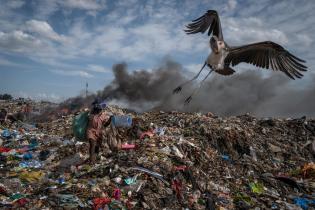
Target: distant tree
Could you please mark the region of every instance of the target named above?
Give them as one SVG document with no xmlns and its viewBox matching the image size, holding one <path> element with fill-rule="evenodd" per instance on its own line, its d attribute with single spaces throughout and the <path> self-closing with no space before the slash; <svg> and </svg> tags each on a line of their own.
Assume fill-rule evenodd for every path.
<svg viewBox="0 0 315 210">
<path fill-rule="evenodd" d="M 0 99 L 3 100 L 11 100 L 14 98 L 9 94 L 0 94 Z"/>
</svg>

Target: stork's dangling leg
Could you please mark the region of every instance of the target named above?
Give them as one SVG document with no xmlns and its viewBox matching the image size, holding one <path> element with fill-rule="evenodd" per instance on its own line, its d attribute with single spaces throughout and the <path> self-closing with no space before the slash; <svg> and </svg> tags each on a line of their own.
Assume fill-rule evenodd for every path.
<svg viewBox="0 0 315 210">
<path fill-rule="evenodd" d="M 193 79 L 187 81 L 183 83 L 173 90 L 173 94 L 179 93 L 182 89 L 183 86 L 186 85 L 196 79 L 197 79 L 200 74 L 206 65 L 206 61 L 203 66 L 196 76 L 192 78 Z"/>
<path fill-rule="evenodd" d="M 212 72 L 214 70 L 210 70 L 210 71 L 200 83 L 199 87 L 198 87 L 194 89 L 192 94 L 187 98 L 186 97 L 185 104 L 185 105 L 189 104 L 192 99 L 192 97 L 201 87 L 203 83 L 208 77 Z"/>
</svg>

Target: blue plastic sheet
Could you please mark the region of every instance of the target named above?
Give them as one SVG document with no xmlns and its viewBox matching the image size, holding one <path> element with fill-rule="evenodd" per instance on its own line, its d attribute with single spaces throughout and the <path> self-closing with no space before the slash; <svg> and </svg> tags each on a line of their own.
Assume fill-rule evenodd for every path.
<svg viewBox="0 0 315 210">
<path fill-rule="evenodd" d="M 294 203 L 299 206 L 304 210 L 307 210 L 308 209 L 310 204 L 315 205 L 315 200 L 312 200 L 305 198 L 298 197 L 294 199 Z"/>
</svg>

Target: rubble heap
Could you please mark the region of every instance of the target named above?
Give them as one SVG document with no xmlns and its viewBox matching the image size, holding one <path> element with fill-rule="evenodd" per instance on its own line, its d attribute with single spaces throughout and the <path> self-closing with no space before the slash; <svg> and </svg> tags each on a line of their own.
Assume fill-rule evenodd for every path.
<svg viewBox="0 0 315 210">
<path fill-rule="evenodd" d="M 223 118 L 211 114 L 168 112 L 129 113 L 116 107 L 109 107 L 110 111 L 115 115 L 130 114 L 137 123 L 132 127 L 127 129 L 117 128 L 118 137 L 122 142 L 133 146 L 114 152 L 103 148 L 95 165 L 90 165 L 85 162 L 88 156 L 88 142 L 77 141 L 71 134 L 73 113 L 56 120 L 34 125 L 17 122 L 0 127 L 1 140 L 0 153 L 1 175 L 0 194 L 0 205 L 5 208 L 38 209 L 211 209 L 315 209 L 315 164 L 313 163 L 315 155 L 315 120 L 303 118 L 297 119 L 276 119 L 270 118 L 258 119 L 249 115 Z"/>
</svg>

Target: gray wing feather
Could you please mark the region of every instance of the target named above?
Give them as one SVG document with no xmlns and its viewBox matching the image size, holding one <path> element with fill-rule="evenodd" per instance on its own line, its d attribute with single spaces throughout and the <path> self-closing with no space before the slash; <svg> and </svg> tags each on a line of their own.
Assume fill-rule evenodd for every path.
<svg viewBox="0 0 315 210">
<path fill-rule="evenodd" d="M 212 34 L 216 36 L 221 40 L 223 40 L 223 36 L 221 27 L 220 20 L 218 14 L 215 10 L 208 10 L 204 15 L 192 21 L 193 22 L 189 24 L 185 27 L 188 29 L 183 30 L 188 34 L 193 34 L 201 32 L 202 33 L 206 32 L 208 29 L 208 36 L 210 36 Z"/>
<path fill-rule="evenodd" d="M 249 63 L 261 68 L 270 69 L 277 71 L 282 71 L 288 76 L 293 79 L 300 78 L 304 75 L 301 72 L 307 71 L 307 67 L 302 64 L 306 62 L 305 61 L 293 55 L 282 47 L 282 46 L 273 42 L 267 41 L 263 42 L 255 43 L 238 47 L 233 47 L 229 48 L 229 53 L 225 59 L 225 65 L 228 66 L 230 65 L 234 66 L 242 62 Z"/>
</svg>

